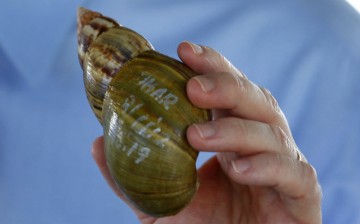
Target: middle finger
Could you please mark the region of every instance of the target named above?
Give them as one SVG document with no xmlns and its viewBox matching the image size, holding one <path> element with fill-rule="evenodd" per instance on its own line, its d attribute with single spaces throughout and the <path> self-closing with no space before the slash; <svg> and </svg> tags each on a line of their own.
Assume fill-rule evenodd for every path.
<svg viewBox="0 0 360 224">
<path fill-rule="evenodd" d="M 275 152 L 291 156 L 296 158 L 297 154 L 297 146 L 279 126 L 273 125 L 256 121 L 246 120 L 234 117 L 226 117 L 204 123 L 194 124 L 189 127 L 187 131 L 188 142 L 195 148 L 201 151 L 231 152 L 235 152 L 242 156 L 260 153 L 263 152 Z"/>
</svg>

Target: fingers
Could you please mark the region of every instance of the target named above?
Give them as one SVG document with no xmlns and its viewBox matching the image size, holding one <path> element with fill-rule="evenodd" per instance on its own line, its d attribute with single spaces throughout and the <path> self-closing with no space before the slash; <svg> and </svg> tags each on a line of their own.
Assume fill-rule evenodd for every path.
<svg viewBox="0 0 360 224">
<path fill-rule="evenodd" d="M 268 90 L 259 87 L 247 79 L 242 78 L 229 73 L 212 73 L 194 77 L 187 83 L 187 93 L 190 100 L 196 106 L 207 109 L 216 109 L 227 110 L 228 114 L 250 120 L 255 120 L 280 126 L 288 134 L 290 133 L 287 122 L 275 99 Z"/>
<path fill-rule="evenodd" d="M 263 198 L 265 203 L 260 206 L 267 210 L 276 203 L 284 203 L 287 210 L 293 214 L 294 218 L 301 220 L 307 220 L 303 223 L 319 223 L 315 220 L 321 220 L 321 200 L 322 196 L 321 189 L 318 183 L 316 172 L 312 166 L 305 162 L 299 161 L 296 157 L 274 152 L 262 152 L 264 153 L 253 154 L 249 156 L 240 156 L 236 153 L 218 153 L 217 156 L 221 166 L 224 171 L 232 181 L 241 185 L 246 185 L 253 189 L 262 189 L 261 194 L 255 197 L 259 197 L 263 196 L 268 198 Z M 274 201 L 275 198 L 282 200 L 280 201 Z"/>
<path fill-rule="evenodd" d="M 242 185 L 263 187 L 270 196 L 276 194 L 277 198 L 288 204 L 287 209 L 293 211 L 299 218 L 309 210 L 317 214 L 321 214 L 320 208 L 321 192 L 317 179 L 315 170 L 304 159 L 300 161 L 301 156 L 293 139 L 287 121 L 276 100 L 267 89 L 258 86 L 249 80 L 220 54 L 209 48 L 185 42 L 179 45 L 178 52 L 179 56 L 184 63 L 200 74 L 187 81 L 187 94 L 190 101 L 198 107 L 213 110 L 213 121 L 191 125 L 187 131 L 187 138 L 190 144 L 195 148 L 202 151 L 213 151 L 218 152 L 218 160 L 225 173 L 235 182 Z"/>
<path fill-rule="evenodd" d="M 213 121 L 191 125 L 187 131 L 187 138 L 189 142 L 193 147 L 202 151 L 231 152 L 237 152 L 240 156 L 254 154 L 264 152 L 275 152 L 290 156 L 297 159 L 297 146 L 285 133 L 280 127 L 256 121 L 240 119 L 233 117 L 226 117 L 228 118 L 223 118 Z"/>
<path fill-rule="evenodd" d="M 292 198 L 297 199 L 304 198 L 310 192 L 318 188 L 317 176 L 314 168 L 308 164 L 297 160 L 291 157 L 285 155 L 268 152 L 240 158 L 232 161 L 230 166 L 227 166 L 228 170 L 228 175 L 235 181 L 242 184 L 264 186 L 272 187 L 276 190 Z"/>
<path fill-rule="evenodd" d="M 238 116 L 245 119 L 255 120 L 280 126 L 289 136 L 291 136 L 287 122 L 275 99 L 267 89 L 258 86 L 249 80 L 239 71 L 223 56 L 217 52 L 209 48 L 192 44 L 187 42 L 182 42 L 178 48 L 178 53 L 183 62 L 200 74 L 203 74 L 190 79 L 187 86 L 187 94 L 191 102 L 195 105 L 202 108 L 209 109 L 227 110 L 226 115 Z"/>
</svg>

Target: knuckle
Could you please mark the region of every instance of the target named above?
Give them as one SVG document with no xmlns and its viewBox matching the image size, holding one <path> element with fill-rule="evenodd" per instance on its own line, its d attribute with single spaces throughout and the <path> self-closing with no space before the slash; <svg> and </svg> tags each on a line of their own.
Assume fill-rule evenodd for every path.
<svg viewBox="0 0 360 224">
<path fill-rule="evenodd" d="M 283 151 L 287 151 L 289 150 L 294 151 L 295 155 L 296 153 L 296 152 L 293 146 L 292 142 L 285 132 L 280 126 L 274 125 L 269 125 L 274 136 L 276 140 L 281 147 L 279 148 Z"/>
<path fill-rule="evenodd" d="M 208 57 L 207 60 L 210 65 L 212 65 L 213 68 L 217 68 L 214 70 L 222 72 L 221 71 L 225 72 L 234 73 L 241 75 L 243 74 L 223 55 L 219 52 L 211 48 L 207 47 L 202 47 L 206 50 L 205 51 L 209 53 L 209 55 L 212 55 L 212 57 Z"/>
<path fill-rule="evenodd" d="M 266 102 L 270 103 L 271 107 L 276 111 L 279 111 L 280 110 L 279 105 L 276 99 L 275 98 L 268 89 L 264 87 L 260 87 L 260 89 L 265 98 Z"/>
<path fill-rule="evenodd" d="M 276 99 L 268 89 L 263 87 L 259 87 L 261 92 L 265 99 L 265 103 L 270 106 L 270 111 L 269 109 L 270 114 L 273 114 L 273 118 L 276 122 L 276 120 L 281 120 L 285 119 L 284 116 L 284 115 Z"/>
<path fill-rule="evenodd" d="M 307 163 L 303 163 L 304 165 L 304 177 L 303 175 L 304 193 L 306 195 L 308 195 L 308 197 L 312 197 L 312 200 L 317 203 L 320 203 L 322 199 L 322 192 L 321 187 L 318 181 L 318 178 L 316 170 L 313 166 Z"/>
<path fill-rule="evenodd" d="M 229 97 L 229 102 L 231 102 L 227 107 L 227 109 L 233 109 L 239 106 L 237 102 L 244 100 L 247 96 L 250 91 L 251 87 L 250 83 L 238 74 L 236 73 L 226 72 L 222 72 L 221 77 L 217 75 L 217 79 L 220 79 L 222 91 L 227 93 L 227 97 Z M 219 98 L 220 101 L 224 101 L 224 98 Z"/>
<path fill-rule="evenodd" d="M 208 65 L 210 65 L 212 69 L 213 70 L 217 72 L 223 72 L 221 71 L 227 72 L 231 72 L 232 70 L 232 66 L 231 64 L 222 54 L 215 50 L 211 48 L 206 46 L 202 46 L 206 56 L 205 59 Z"/>
<path fill-rule="evenodd" d="M 229 73 L 233 79 L 234 81 L 235 86 L 238 88 L 247 87 L 243 85 L 246 83 L 243 82 L 241 77 L 237 74 L 233 73 Z"/>
<path fill-rule="evenodd" d="M 226 78 L 228 81 L 226 88 L 230 89 L 231 88 L 235 89 L 237 91 L 241 91 L 249 89 L 247 84 L 239 74 L 231 72 L 224 72 L 224 74 L 226 77 Z"/>
<path fill-rule="evenodd" d="M 234 73 L 228 73 L 230 77 L 229 77 L 231 80 L 231 84 L 230 84 L 232 88 L 230 89 L 234 90 L 234 96 L 236 96 L 238 100 L 244 99 L 246 97 L 251 93 L 252 85 L 252 83 L 246 79 L 242 77 L 238 74 Z M 228 87 L 225 88 L 229 88 L 229 85 Z"/>
<path fill-rule="evenodd" d="M 306 162 L 305 171 L 306 169 L 305 174 L 306 179 L 307 177 L 308 182 L 308 186 L 309 186 L 313 187 L 318 185 L 318 179 L 316 169 L 311 165 L 307 163 Z"/>
</svg>

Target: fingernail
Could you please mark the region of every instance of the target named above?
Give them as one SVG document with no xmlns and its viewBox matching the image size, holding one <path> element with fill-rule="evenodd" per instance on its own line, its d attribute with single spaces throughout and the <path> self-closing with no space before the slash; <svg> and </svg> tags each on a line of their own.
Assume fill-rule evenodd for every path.
<svg viewBox="0 0 360 224">
<path fill-rule="evenodd" d="M 203 75 L 201 76 L 195 76 L 194 79 L 198 82 L 202 89 L 205 93 L 209 92 L 215 88 L 215 84 L 213 80 Z"/>
<path fill-rule="evenodd" d="M 208 138 L 214 135 L 216 131 L 216 130 L 213 124 L 208 123 L 205 123 L 201 124 L 194 124 L 194 126 L 197 130 L 199 134 L 202 138 Z"/>
<path fill-rule="evenodd" d="M 240 160 L 233 161 L 231 162 L 232 166 L 235 171 L 235 172 L 240 173 L 242 173 L 249 169 L 250 165 L 250 162 L 249 161 L 244 159 L 240 159 Z"/>
<path fill-rule="evenodd" d="M 203 53 L 203 48 L 200 46 L 196 44 L 189 42 L 188 42 L 192 49 L 194 53 L 194 54 L 199 55 Z"/>
</svg>

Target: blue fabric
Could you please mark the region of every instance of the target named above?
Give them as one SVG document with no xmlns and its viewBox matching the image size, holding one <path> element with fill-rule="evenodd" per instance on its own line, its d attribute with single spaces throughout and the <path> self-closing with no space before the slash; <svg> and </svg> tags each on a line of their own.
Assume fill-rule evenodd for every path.
<svg viewBox="0 0 360 224">
<path fill-rule="evenodd" d="M 9 224 L 138 223 L 134 215 L 113 193 L 102 178 L 90 155 L 92 140 L 103 132 L 87 103 L 83 88 L 82 75 L 76 53 L 76 8 L 81 5 L 104 13 L 147 37 L 160 52 L 176 57 L 176 48 L 179 41 L 186 40 L 210 46 L 220 51 L 253 81 L 268 88 L 278 100 L 289 121 L 296 141 L 303 152 L 317 170 L 323 193 L 323 223 L 360 223 L 360 61 L 360 15 L 342 0 L 276 0 L 272 1 L 244 0 L 169 1 L 165 0 L 69 1 L 36 1 L 2 0 L 0 6 L 0 223 Z M 202 154 L 199 165 L 211 155 Z"/>
</svg>

